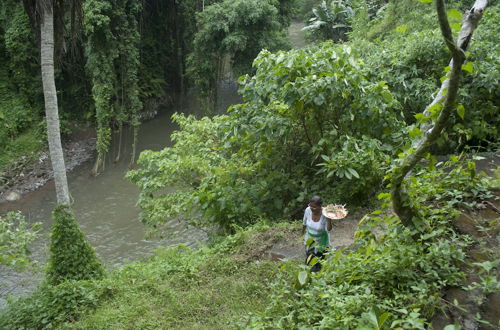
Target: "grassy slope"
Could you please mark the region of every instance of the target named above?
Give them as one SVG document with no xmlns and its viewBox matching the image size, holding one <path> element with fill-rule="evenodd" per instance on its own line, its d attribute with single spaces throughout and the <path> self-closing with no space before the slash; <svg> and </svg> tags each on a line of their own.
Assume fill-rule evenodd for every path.
<svg viewBox="0 0 500 330">
<path fill-rule="evenodd" d="M 258 260 L 263 249 L 291 231 L 296 224 L 274 226 L 272 230 L 261 231 L 267 227 L 242 232 L 225 240 L 214 248 L 207 248 L 195 251 L 182 247 L 172 248 L 160 251 L 148 262 L 129 265 L 114 273 L 105 281 L 111 288 L 110 297 L 101 302 L 98 308 L 84 316 L 77 322 L 67 322 L 60 328 L 125 329 L 210 329 L 233 328 L 249 313 L 262 311 L 269 301 L 268 285 L 279 268 L 280 263 L 267 260 Z"/>
<path fill-rule="evenodd" d="M 24 156 L 28 157 L 28 160 L 34 159 L 42 151 L 45 146 L 45 142 L 40 139 L 40 134 L 38 128 L 30 128 L 25 132 L 21 134 L 14 139 L 10 140 L 0 153 L 0 172 L 6 169 L 10 165 L 21 157 Z"/>
</svg>

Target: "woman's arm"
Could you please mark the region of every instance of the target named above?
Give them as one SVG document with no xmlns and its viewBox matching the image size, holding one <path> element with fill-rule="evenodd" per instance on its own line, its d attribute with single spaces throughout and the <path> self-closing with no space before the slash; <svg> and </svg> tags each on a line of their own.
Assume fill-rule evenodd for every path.
<svg viewBox="0 0 500 330">
<path fill-rule="evenodd" d="M 327 219 L 327 230 L 330 231 L 331 231 L 333 227 L 332 222 L 332 220 L 328 218 Z"/>
<path fill-rule="evenodd" d="M 307 207 L 304 213 L 303 220 L 302 235 L 305 234 L 306 226 L 307 228 L 306 223 L 307 225 L 308 212 L 310 212 L 310 211 L 309 207 Z"/>
</svg>

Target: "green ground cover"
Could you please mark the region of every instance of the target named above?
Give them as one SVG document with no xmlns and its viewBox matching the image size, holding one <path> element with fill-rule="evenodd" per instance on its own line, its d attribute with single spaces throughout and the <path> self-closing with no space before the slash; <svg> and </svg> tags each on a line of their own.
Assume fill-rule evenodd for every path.
<svg viewBox="0 0 500 330">
<path fill-rule="evenodd" d="M 258 260 L 262 247 L 286 235 L 298 224 L 281 224 L 271 227 L 261 224 L 245 231 L 241 231 L 209 247 L 193 250 L 182 245 L 157 251 L 156 255 L 146 262 L 135 262 L 110 273 L 104 280 L 90 281 L 69 281 L 57 286 L 42 286 L 33 295 L 15 302 L 6 313 L 0 314 L 0 328 L 5 329 L 35 328 L 114 329 L 208 329 L 234 328 L 248 312 L 262 312 L 269 302 L 269 285 L 282 264 L 267 260 Z"/>
<path fill-rule="evenodd" d="M 46 145 L 44 140 L 41 136 L 39 128 L 33 127 L 13 139 L 10 139 L 6 142 L 0 155 L 0 172 L 4 170 L 15 161 L 22 157 L 27 157 L 27 160 L 32 160 L 36 158 Z"/>
</svg>

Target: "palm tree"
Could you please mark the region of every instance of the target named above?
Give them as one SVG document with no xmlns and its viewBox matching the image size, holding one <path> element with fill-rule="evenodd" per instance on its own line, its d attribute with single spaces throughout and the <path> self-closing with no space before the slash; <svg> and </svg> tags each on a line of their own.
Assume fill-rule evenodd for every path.
<svg viewBox="0 0 500 330">
<path fill-rule="evenodd" d="M 57 95 L 54 73 L 54 25 L 53 4 L 52 0 L 38 0 L 39 7 L 41 11 L 41 41 L 40 45 L 41 53 L 41 67 L 43 88 L 47 126 L 47 133 L 49 149 L 54 176 L 57 199 L 57 203 L 61 205 L 68 205 L 70 202 L 66 171 L 61 142 Z"/>
</svg>

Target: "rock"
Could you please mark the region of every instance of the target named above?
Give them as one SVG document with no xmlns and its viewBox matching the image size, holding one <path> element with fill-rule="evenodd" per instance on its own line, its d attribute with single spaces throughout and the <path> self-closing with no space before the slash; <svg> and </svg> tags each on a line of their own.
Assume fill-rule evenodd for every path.
<svg viewBox="0 0 500 330">
<path fill-rule="evenodd" d="M 469 252 L 469 256 L 476 262 L 483 262 L 489 260 L 488 254 L 483 250 L 479 248 L 475 247 L 477 248 L 472 248 Z"/>
<path fill-rule="evenodd" d="M 500 308 L 498 308 L 500 305 L 500 292 L 498 291 L 487 296 L 487 300 L 483 305 L 483 313 L 482 315 L 484 319 L 492 325 L 491 329 L 495 329 L 493 328 L 500 323 Z"/>
<path fill-rule="evenodd" d="M 19 193 L 12 191 L 11 192 L 7 192 L 5 196 L 5 199 L 10 202 L 16 201 L 20 199 L 21 199 L 21 195 Z"/>
<path fill-rule="evenodd" d="M 454 224 L 455 226 L 460 232 L 464 234 L 468 234 L 474 237 L 479 237 L 480 235 L 476 228 L 477 224 L 477 222 L 472 218 L 466 214 L 462 213 L 454 220 Z"/>
</svg>

